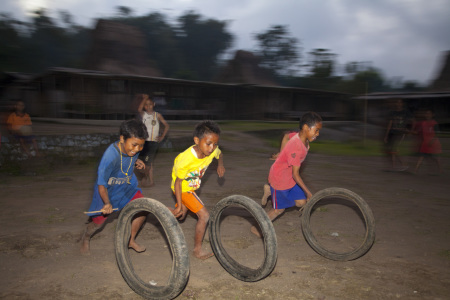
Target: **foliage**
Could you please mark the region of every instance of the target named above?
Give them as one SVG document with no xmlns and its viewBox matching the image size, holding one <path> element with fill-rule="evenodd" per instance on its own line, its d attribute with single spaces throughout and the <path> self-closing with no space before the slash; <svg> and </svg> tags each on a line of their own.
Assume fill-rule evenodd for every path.
<svg viewBox="0 0 450 300">
<path fill-rule="evenodd" d="M 208 81 L 212 79 L 219 68 L 219 56 L 232 46 L 234 37 L 228 30 L 229 22 L 206 18 L 192 10 L 182 14 L 171 24 L 166 15 L 156 12 L 136 16 L 131 8 L 124 6 L 116 6 L 117 14 L 106 19 L 137 27 L 144 35 L 149 62 L 161 71 L 163 77 Z M 314 49 L 308 53 L 308 62 L 300 66 L 301 51 L 298 38 L 292 36 L 286 25 L 274 25 L 252 36 L 258 43 L 256 51 L 261 58 L 261 66 L 278 78 L 279 85 L 333 91 L 355 94 L 388 91 L 420 91 L 424 88 L 412 81 L 402 82 L 398 80 L 389 82 L 378 69 L 365 62 L 348 62 L 339 73 L 336 55 L 331 50 L 323 48 Z M 0 71 L 36 73 L 43 72 L 50 67 L 85 68 L 85 58 L 91 44 L 91 34 L 93 29 L 77 25 L 68 11 L 59 11 L 57 19 L 51 17 L 46 9 L 37 9 L 27 21 L 16 20 L 7 13 L 0 13 Z"/>
<path fill-rule="evenodd" d="M 177 39 L 181 54 L 183 55 L 185 64 L 189 70 L 196 70 L 199 78 L 197 79 L 207 80 L 213 77 L 215 69 L 211 66 L 217 66 L 217 57 L 232 45 L 233 36 L 226 31 L 227 21 L 219 21 L 212 19 L 203 19 L 202 16 L 192 11 L 188 11 L 178 19 L 178 24 Z"/>
<path fill-rule="evenodd" d="M 261 65 L 264 67 L 273 71 L 279 75 L 291 75 L 298 71 L 298 62 L 300 58 L 298 42 L 299 43 L 298 39 L 290 36 L 287 26 L 283 25 L 274 25 L 265 31 L 255 35 L 255 39 L 257 40 L 259 48 L 257 51 L 261 57 Z"/>
<path fill-rule="evenodd" d="M 189 11 L 180 16 L 175 24 L 170 24 L 165 15 L 156 12 L 141 16 L 134 16 L 133 10 L 125 6 L 118 6 L 116 15 L 106 19 L 137 27 L 144 35 L 150 63 L 154 64 L 162 73 L 164 77 L 171 77 L 188 79 L 211 80 L 218 65 L 218 57 L 232 45 L 233 35 L 227 31 L 228 22 L 205 18 L 199 14 Z M 84 60 L 91 42 L 91 29 L 76 25 L 73 21 L 72 15 L 66 11 L 59 11 L 59 20 L 51 18 L 45 9 L 37 9 L 28 22 L 18 21 L 6 14 L 0 15 L 0 41 L 3 46 L 0 50 L 0 70 L 4 71 L 31 72 L 42 72 L 51 67 L 61 67 L 84 68 Z"/>
</svg>

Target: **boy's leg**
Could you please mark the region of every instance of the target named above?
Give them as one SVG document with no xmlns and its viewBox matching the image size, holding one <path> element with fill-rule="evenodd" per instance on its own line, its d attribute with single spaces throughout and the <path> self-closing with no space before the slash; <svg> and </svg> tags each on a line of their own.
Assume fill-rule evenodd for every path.
<svg viewBox="0 0 450 300">
<path fill-rule="evenodd" d="M 415 167 L 414 172 L 416 175 L 417 173 L 419 168 L 424 158 L 422 155 L 421 155 L 418 160 Z"/>
<path fill-rule="evenodd" d="M 31 156 L 30 149 L 29 151 L 29 146 L 27 142 L 24 137 L 20 136 L 22 137 L 19 137 L 19 142 L 21 146 L 21 147 L 26 154 L 27 156 Z"/>
<path fill-rule="evenodd" d="M 202 251 L 202 243 L 209 219 L 209 213 L 205 207 L 204 207 L 197 212 L 198 220 L 195 228 L 194 249 L 194 256 L 197 258 L 201 259 L 205 259 L 209 258 L 213 256 L 213 252 L 206 252 Z"/>
<path fill-rule="evenodd" d="M 269 186 L 269 184 L 265 184 L 263 190 L 264 190 L 261 202 L 262 206 L 265 206 L 267 203 L 269 196 L 271 196 L 270 184 Z"/>
<path fill-rule="evenodd" d="M 149 187 L 151 186 L 149 180 L 149 174 L 151 166 L 151 165 L 146 163 L 145 165 L 145 169 L 143 171 L 144 174 L 142 180 L 142 187 Z"/>
<path fill-rule="evenodd" d="M 267 214 L 269 218 L 272 222 L 282 214 L 284 213 L 285 209 L 277 209 L 271 208 L 267 213 Z M 252 226 L 251 229 L 250 229 L 252 233 L 259 237 L 262 237 L 262 235 L 258 228 L 256 226 Z"/>
<path fill-rule="evenodd" d="M 101 228 L 103 224 L 97 224 L 93 222 L 89 222 L 91 223 L 88 223 L 80 239 L 81 243 L 80 253 L 85 254 L 89 254 L 90 252 L 90 239 L 93 234 L 99 229 Z"/>
<path fill-rule="evenodd" d="M 147 214 L 145 213 L 139 213 L 138 216 L 134 218 L 131 224 L 131 236 L 129 244 L 129 247 L 133 249 L 137 252 L 139 253 L 143 252 L 147 249 L 144 247 L 139 245 L 135 240 L 137 234 L 140 229 L 145 221 Z"/>
<path fill-rule="evenodd" d="M 152 164 L 151 162 L 150 167 L 148 171 L 148 177 L 149 185 L 152 186 L 154 185 L 153 176 L 153 162 Z"/>
</svg>

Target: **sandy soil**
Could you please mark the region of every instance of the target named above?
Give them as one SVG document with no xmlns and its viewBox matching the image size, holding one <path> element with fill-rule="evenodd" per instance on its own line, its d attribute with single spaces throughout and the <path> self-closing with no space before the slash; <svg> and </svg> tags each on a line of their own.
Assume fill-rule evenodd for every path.
<svg viewBox="0 0 450 300">
<path fill-rule="evenodd" d="M 376 242 L 365 256 L 350 262 L 337 262 L 324 258 L 312 250 L 302 235 L 298 210 L 290 210 L 274 223 L 278 241 L 278 259 L 274 270 L 269 276 L 257 282 L 243 282 L 233 277 L 213 258 L 203 261 L 190 257 L 190 279 L 178 299 L 448 299 L 450 292 L 450 238 L 449 159 L 444 160 L 444 174 L 437 176 L 429 175 L 432 171 L 425 165 L 419 174 L 383 172 L 384 162 L 381 158 L 341 157 L 327 156 L 310 153 L 302 170 L 302 176 L 313 192 L 332 186 L 350 189 L 363 197 L 372 209 L 376 220 Z M 81 256 L 76 241 L 87 219 L 83 213 L 89 206 L 96 169 L 93 165 L 63 165 L 46 175 L 12 177 L 0 174 L 1 197 L 0 231 L 0 299 L 141 299 L 128 286 L 122 277 L 116 263 L 113 242 L 118 218 L 114 218 L 91 240 L 91 256 Z M 199 194 L 210 211 L 219 199 L 235 194 L 245 195 L 259 202 L 270 165 L 269 153 L 276 151 L 255 137 L 243 134 L 223 133 L 221 141 L 226 169 L 225 180 L 219 180 L 213 165 L 208 171 Z M 150 218 L 137 239 L 148 248 L 143 254 L 132 254 L 136 269 L 143 278 L 159 283 L 164 281 L 170 269 L 170 255 L 159 226 Z M 261 257 L 261 240 L 249 233 L 251 219 L 237 215 L 229 217 L 223 241 L 230 253 L 250 266 L 257 265 Z M 155 164 L 156 182 L 154 187 L 143 189 L 145 197 L 156 199 L 169 206 L 174 204 L 169 185 L 172 164 L 177 152 L 158 153 Z M 181 225 L 190 251 L 193 246 L 195 219 L 191 214 Z M 322 214 L 327 224 L 340 223 L 348 218 L 329 209 Z M 208 234 L 204 243 L 205 249 L 210 249 Z M 358 227 L 358 221 L 349 221 L 352 226 Z"/>
</svg>

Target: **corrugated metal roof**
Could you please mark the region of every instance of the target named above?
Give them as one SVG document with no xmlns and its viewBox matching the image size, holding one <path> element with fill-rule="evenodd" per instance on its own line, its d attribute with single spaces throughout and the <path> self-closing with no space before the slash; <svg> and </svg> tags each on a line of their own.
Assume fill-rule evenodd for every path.
<svg viewBox="0 0 450 300">
<path fill-rule="evenodd" d="M 450 96 L 450 92 L 448 91 L 443 91 L 445 92 L 439 91 L 435 92 L 429 91 L 431 92 L 422 92 L 400 93 L 373 93 L 371 94 L 354 97 L 353 98 L 353 99 L 360 100 L 372 100 L 393 99 L 397 98 L 402 99 L 412 99 L 435 98 L 449 98 Z"/>
</svg>

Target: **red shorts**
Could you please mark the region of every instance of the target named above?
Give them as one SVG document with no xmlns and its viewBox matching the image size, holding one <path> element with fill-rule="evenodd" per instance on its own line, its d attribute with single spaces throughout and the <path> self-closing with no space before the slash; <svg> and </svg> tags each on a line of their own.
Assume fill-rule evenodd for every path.
<svg viewBox="0 0 450 300">
<path fill-rule="evenodd" d="M 100 225 L 104 223 L 109 215 L 100 215 L 98 216 L 92 217 L 92 220 L 94 224 Z M 128 202 L 130 202 L 136 199 L 144 197 L 142 193 L 139 191 L 137 191 L 130 201 Z"/>
</svg>

